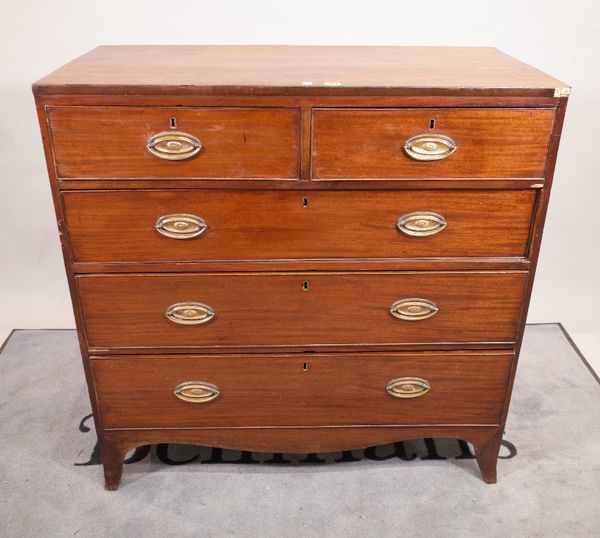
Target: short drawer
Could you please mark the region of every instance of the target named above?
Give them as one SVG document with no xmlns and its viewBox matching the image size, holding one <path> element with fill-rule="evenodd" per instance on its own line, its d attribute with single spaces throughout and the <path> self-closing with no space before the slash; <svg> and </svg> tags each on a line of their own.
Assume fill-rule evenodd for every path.
<svg viewBox="0 0 600 538">
<path fill-rule="evenodd" d="M 296 179 L 299 173 L 299 115 L 297 109 L 271 108 L 231 108 L 51 107 L 47 111 L 55 160 L 56 174 L 59 179 L 79 178 L 124 179 L 217 179 Z"/>
<path fill-rule="evenodd" d="M 135 428 L 178 428 L 280 426 L 396 425 L 497 425 L 500 421 L 512 357 L 509 353 L 468 354 L 428 353 L 408 355 L 396 353 L 372 355 L 341 355 L 315 354 L 308 357 L 290 356 L 193 356 L 149 357 L 145 356 L 109 357 L 92 360 L 92 369 L 104 429 Z"/>
<path fill-rule="evenodd" d="M 213 350 L 234 347 L 297 347 L 394 345 L 497 343 L 512 344 L 515 340 L 527 274 L 523 272 L 468 272 L 286 273 L 242 273 L 83 275 L 77 277 L 87 341 L 91 348 L 204 348 Z"/>
<path fill-rule="evenodd" d="M 536 192 L 531 190 L 513 191 L 341 191 L 337 192 L 227 191 L 170 191 L 64 192 L 63 197 L 74 260 L 79 263 L 93 262 L 100 263 L 242 260 L 262 260 L 355 258 L 511 257 L 526 257 Z"/>
<path fill-rule="evenodd" d="M 531 109 L 317 109 L 313 114 L 312 177 L 316 180 L 349 179 L 458 178 L 543 178 L 554 116 L 554 110 Z"/>
</svg>

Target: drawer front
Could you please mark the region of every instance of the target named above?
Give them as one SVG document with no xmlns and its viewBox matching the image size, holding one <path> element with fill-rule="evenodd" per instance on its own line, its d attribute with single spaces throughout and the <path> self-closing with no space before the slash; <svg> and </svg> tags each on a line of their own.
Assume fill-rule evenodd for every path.
<svg viewBox="0 0 600 538">
<path fill-rule="evenodd" d="M 543 178 L 554 116 L 553 110 L 533 109 L 400 109 L 376 110 L 358 109 L 331 110 L 322 109 L 313 111 L 312 177 L 317 180 L 344 179 L 460 178 Z"/>
<path fill-rule="evenodd" d="M 299 115 L 297 109 L 269 108 L 180 108 L 108 107 L 56 107 L 47 111 L 55 158 L 57 178 L 148 179 L 195 178 L 208 179 L 220 178 L 251 179 L 271 178 L 296 179 L 299 173 Z M 161 133 L 167 138 L 152 138 Z M 180 160 L 170 160 L 174 158 L 187 157 Z"/>
<path fill-rule="evenodd" d="M 472 272 L 325 273 L 277 273 L 101 275 L 77 276 L 88 345 L 93 348 L 144 348 L 165 347 L 214 349 L 239 346 L 300 346 L 307 347 L 323 345 L 396 345 L 430 343 L 512 343 L 515 339 L 526 279 L 526 272 Z"/>
<path fill-rule="evenodd" d="M 382 354 L 367 356 L 314 354 L 310 358 L 294 356 L 234 356 L 110 357 L 92 360 L 92 368 L 104 428 L 190 428 L 213 427 L 354 425 L 378 424 L 385 425 L 445 425 L 449 424 L 496 425 L 500 420 L 512 355 L 507 354 L 423 354 Z"/>
<path fill-rule="evenodd" d="M 159 191 L 65 192 L 63 198 L 75 262 L 116 262 L 236 260 L 331 258 L 414 258 L 484 256 L 495 257 L 526 257 L 532 215 L 536 193 L 532 191 L 478 191 L 296 192 L 268 191 L 206 191 Z"/>
</svg>

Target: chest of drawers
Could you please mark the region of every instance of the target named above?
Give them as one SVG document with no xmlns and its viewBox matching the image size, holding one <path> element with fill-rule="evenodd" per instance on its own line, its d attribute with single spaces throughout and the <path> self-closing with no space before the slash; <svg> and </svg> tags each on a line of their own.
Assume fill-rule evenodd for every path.
<svg viewBox="0 0 600 538">
<path fill-rule="evenodd" d="M 108 489 L 118 488 L 125 452 L 138 445 L 163 442 L 194 443 L 244 450 L 302 453 L 344 450 L 419 437 L 455 437 L 472 443 L 485 482 L 496 481 L 496 462 L 506 418 L 539 248 L 569 87 L 493 49 L 457 48 L 327 47 L 98 47 L 33 85 L 83 360 Z"/>
</svg>

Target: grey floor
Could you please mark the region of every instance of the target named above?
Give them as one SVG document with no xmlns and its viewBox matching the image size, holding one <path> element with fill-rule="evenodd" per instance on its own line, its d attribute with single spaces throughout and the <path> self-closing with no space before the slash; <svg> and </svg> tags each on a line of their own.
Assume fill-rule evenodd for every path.
<svg viewBox="0 0 600 538">
<path fill-rule="evenodd" d="M 121 536 L 364 537 L 508 537 L 600 536 L 600 386 L 556 325 L 528 326 L 498 471 L 499 484 L 486 486 L 479 477 L 474 460 L 465 456 L 464 448 L 454 441 L 417 442 L 353 452 L 353 462 L 335 462 L 342 454 L 319 455 L 327 463 L 306 462 L 278 463 L 240 463 L 241 453 L 194 447 L 153 447 L 150 455 L 138 451 L 133 458 L 141 461 L 126 465 L 121 490 L 105 492 L 95 447 L 95 438 L 84 384 L 74 331 L 16 331 L 0 353 L 0 536 L 20 537 L 89 536 Z M 273 455 L 251 455 L 257 462 L 272 459 Z M 173 464 L 195 458 L 193 462 L 179 466 Z"/>
</svg>

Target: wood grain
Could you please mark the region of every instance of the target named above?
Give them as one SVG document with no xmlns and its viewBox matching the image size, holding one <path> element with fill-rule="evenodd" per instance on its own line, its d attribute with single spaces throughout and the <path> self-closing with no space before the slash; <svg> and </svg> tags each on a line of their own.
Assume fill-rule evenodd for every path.
<svg viewBox="0 0 600 538">
<path fill-rule="evenodd" d="M 217 270 L 221 272 L 271 272 L 276 271 L 297 272 L 318 271 L 333 272 L 356 271 L 428 271 L 484 270 L 507 271 L 512 270 L 525 271 L 530 268 L 529 258 L 449 257 L 437 257 L 435 258 L 346 258 L 324 259 L 286 259 L 264 260 L 213 260 L 186 262 L 93 262 L 75 263 L 71 266 L 76 274 L 116 273 L 178 273 L 213 272 Z"/>
<path fill-rule="evenodd" d="M 567 85 L 493 49 L 422 47 L 133 47 L 100 47 L 33 85 L 91 404 L 100 441 L 107 490 L 118 488 L 126 450 L 142 444 L 161 442 L 195 443 L 242 450 L 305 452 L 344 450 L 400 440 L 438 436 L 471 441 L 485 482 L 495 482 L 498 451 L 507 414 L 540 245 L 567 99 L 555 97 L 555 90 Z M 144 150 L 149 135 L 168 129 L 170 116 L 204 142 L 206 149 L 192 162 L 162 163 Z M 187 406 L 182 414 L 173 407 L 171 379 L 209 373 L 227 390 L 206 409 L 219 410 L 205 420 Z M 155 237 L 156 210 L 177 212 L 181 206 L 210 218 L 208 234 L 186 245 Z M 410 367 L 411 375 L 429 376 L 436 383 L 411 412 L 396 412 L 382 388 L 383 376 Z M 447 217 L 449 225 L 441 235 L 409 242 L 392 227 L 399 213 L 427 202 Z M 458 149 L 448 160 L 430 163 L 407 162 L 401 151 L 405 138 L 433 131 L 456 138 Z M 171 302 L 191 299 L 212 304 L 218 315 L 208 326 L 182 327 L 165 320 L 164 311 Z M 400 297 L 423 295 L 438 301 L 439 314 L 421 322 L 400 322 L 388 313 L 389 304 Z M 305 196 L 310 202 L 303 210 L 296 203 Z M 253 400 L 264 386 L 270 390 Z M 149 398 L 151 414 L 143 412 Z"/>
<path fill-rule="evenodd" d="M 388 354 L 323 356 L 319 355 L 275 357 L 261 356 L 113 357 L 91 362 L 105 428 L 148 428 L 349 425 L 385 425 L 456 424 L 493 425 L 499 422 L 512 355 L 506 353 L 491 355 L 424 354 L 411 356 Z M 206 381 L 219 387 L 220 395 L 212 401 L 200 404 L 180 400 L 172 393 L 176 386 L 185 381 Z M 424 396 L 408 399 L 393 398 L 384 390 L 389 381 L 406 376 L 424 378 L 432 387 Z"/>
<path fill-rule="evenodd" d="M 529 255 L 531 262 L 531 268 L 524 299 L 521 317 L 519 324 L 518 336 L 515 348 L 516 355 L 510 377 L 502 423 L 506 423 L 520 352 L 522 344 L 537 266 L 539 258 L 544 227 L 556 166 L 560 141 L 567 107 L 569 99 L 562 99 L 556 112 L 556 119 L 554 124 L 549 152 L 549 160 L 546 172 L 546 182 L 536 208 Z"/>
<path fill-rule="evenodd" d="M 513 94 L 537 93 L 552 95 L 554 88 L 565 84 L 493 48 L 455 47 L 260 46 L 105 46 L 97 48 L 66 65 L 33 85 L 36 93 L 78 93 L 82 94 L 127 93 L 191 94 L 206 93 L 249 93 L 278 94 L 285 90 L 296 93 L 328 92 L 334 94 L 357 93 L 357 89 L 385 92 L 400 91 L 423 94 L 429 89 L 466 95 Z"/>
<path fill-rule="evenodd" d="M 486 482 L 492 482 L 496 475 L 495 463 L 488 456 L 494 450 L 494 440 L 503 433 L 502 427 L 494 426 L 371 426 L 282 428 L 284 427 L 258 428 L 149 429 L 121 430 L 108 430 L 103 432 L 100 439 L 105 476 L 105 487 L 109 490 L 116 490 L 119 484 L 123 466 L 123 459 L 128 451 L 138 446 L 159 443 L 176 443 L 228 448 L 247 451 L 309 454 L 314 453 L 331 452 L 368 447 L 406 440 L 428 438 L 440 438 L 461 439 L 473 444 L 480 455 L 477 462 L 483 462 L 486 455 L 482 473 Z M 471 473 L 469 469 L 465 467 L 465 473 Z"/>
<path fill-rule="evenodd" d="M 132 448 L 146 444 L 169 443 L 188 444 L 258 452 L 300 454 L 318 453 L 357 449 L 406 440 L 414 440 L 433 437 L 438 438 L 461 439 L 471 443 L 476 446 L 482 446 L 498 432 L 498 426 L 365 426 L 330 427 L 322 426 L 295 428 L 276 427 L 244 428 L 161 429 L 111 430 L 103 431 L 103 438 L 121 447 L 122 458 Z"/>
<path fill-rule="evenodd" d="M 392 94 L 374 95 L 370 92 L 356 91 L 342 95 L 328 95 L 329 87 L 320 87 L 310 94 L 289 93 L 267 96 L 263 95 L 218 93 L 208 94 L 156 94 L 78 94 L 74 93 L 54 94 L 37 94 L 39 101 L 43 101 L 47 107 L 68 106 L 121 106 L 182 107 L 264 107 L 268 96 L 268 106 L 279 107 L 347 107 L 362 108 L 366 107 L 381 108 L 441 107 L 460 108 L 470 107 L 483 108 L 543 108 L 556 109 L 561 99 L 552 95 L 540 96 L 538 91 L 525 95 L 478 95 L 434 92 L 430 89 L 408 95 L 396 95 Z M 550 90 L 540 90 L 545 94 Z"/>
<path fill-rule="evenodd" d="M 554 116 L 553 110 L 527 109 L 393 109 L 384 110 L 362 109 L 318 109 L 313 112 L 312 176 L 316 180 L 377 178 L 382 179 L 415 178 L 480 178 L 543 177 Z M 442 160 L 426 162 L 412 160 L 404 150 L 404 144 L 411 136 L 424 135 L 446 135 L 455 142 L 457 149 L 453 154 Z M 435 121 L 435 129 L 430 129 L 431 120 Z"/>
<path fill-rule="evenodd" d="M 177 347 L 182 350 L 239 346 L 265 346 L 358 345 L 391 344 L 400 347 L 412 343 L 514 342 L 527 274 L 523 272 L 447 272 L 399 273 L 233 273 L 118 275 L 86 275 L 77 277 L 80 299 L 84 315 L 88 345 L 103 348 L 136 348 Z M 164 314 L 170 304 L 193 301 L 208 305 L 216 312 L 215 318 L 205 325 L 189 326 L 174 324 Z M 388 309 L 398 299 L 414 297 L 428 299 L 438 305 L 439 311 L 435 316 L 419 321 L 405 321 L 394 318 Z"/>
<path fill-rule="evenodd" d="M 87 391 L 95 426 L 100 436 L 102 432 L 101 419 L 97 405 L 95 391 L 84 328 L 83 316 L 80 306 L 75 277 L 72 264 L 72 254 L 59 186 L 54 174 L 54 165 L 50 135 L 46 118 L 46 111 L 44 105 L 36 99 L 36 109 L 43 146 L 47 171 L 49 179 L 53 205 L 56 218 L 57 229 L 69 291 L 77 332 L 77 336 L 83 371 L 87 387 Z"/>
<path fill-rule="evenodd" d="M 402 178 L 388 179 L 320 180 L 314 181 L 279 179 L 245 179 L 187 179 L 170 178 L 166 179 L 124 179 L 116 181 L 108 179 L 57 179 L 57 186 L 60 191 L 83 190 L 135 190 L 172 189 L 195 189 L 210 190 L 214 189 L 227 191 L 238 190 L 255 190 L 264 191 L 267 186 L 270 190 L 287 191 L 337 191 L 360 190 L 364 191 L 417 190 L 521 190 L 529 188 L 539 190 L 544 184 L 544 178 L 505 178 L 501 179 L 477 178 L 446 178 L 410 179 Z"/>
<path fill-rule="evenodd" d="M 195 108 L 163 107 L 155 108 L 133 107 L 57 107 L 47 109 L 55 160 L 57 178 L 147 179 L 156 178 L 232 178 L 241 179 L 264 178 L 295 179 L 299 176 L 300 116 L 298 109 L 268 108 Z M 153 155 L 145 148 L 151 135 L 170 130 L 170 117 L 176 119 L 176 130 L 185 132 L 198 138 L 203 146 L 199 154 L 189 160 L 167 161 Z"/>
<path fill-rule="evenodd" d="M 63 198 L 74 257 L 76 263 L 173 262 L 211 261 L 216 269 L 218 261 L 273 260 L 371 258 L 500 257 L 525 257 L 536 193 L 532 190 L 510 191 L 418 191 L 352 192 L 203 191 L 161 190 L 145 191 L 64 192 Z M 208 230 L 194 239 L 181 240 L 165 237 L 155 230 L 154 225 L 160 216 L 176 213 L 194 214 L 208 223 Z M 414 211 L 436 212 L 447 220 L 446 228 L 434 236 L 412 237 L 401 233 L 396 226 L 399 217 Z"/>
</svg>

